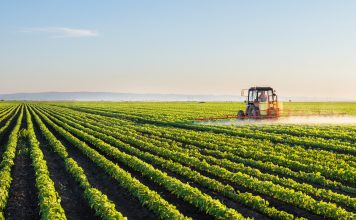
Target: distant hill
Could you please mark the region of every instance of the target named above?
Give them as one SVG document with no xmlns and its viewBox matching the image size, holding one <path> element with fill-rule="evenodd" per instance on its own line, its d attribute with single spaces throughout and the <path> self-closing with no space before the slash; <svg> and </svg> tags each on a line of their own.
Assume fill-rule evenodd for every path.
<svg viewBox="0 0 356 220">
<path fill-rule="evenodd" d="M 27 100 L 32 101 L 244 101 L 245 97 L 229 95 L 191 95 L 169 94 L 158 94 L 150 93 L 146 94 L 130 93 L 120 93 L 98 92 L 42 92 L 38 93 L 24 93 L 4 94 L 0 94 L 0 100 L 14 100 L 23 101 Z M 280 97 L 279 99 L 285 102 L 290 100 L 294 102 L 308 102 L 319 101 L 323 102 L 332 101 L 356 101 L 356 100 L 351 99 L 333 98 L 293 97 Z"/>
<path fill-rule="evenodd" d="M 22 101 L 26 100 L 39 101 L 241 101 L 245 99 L 243 97 L 237 96 L 211 95 L 188 95 L 166 94 L 146 94 L 124 93 L 118 93 L 96 92 L 44 92 L 40 93 L 24 93 L 4 94 L 0 94 L 0 100 L 18 100 Z"/>
</svg>

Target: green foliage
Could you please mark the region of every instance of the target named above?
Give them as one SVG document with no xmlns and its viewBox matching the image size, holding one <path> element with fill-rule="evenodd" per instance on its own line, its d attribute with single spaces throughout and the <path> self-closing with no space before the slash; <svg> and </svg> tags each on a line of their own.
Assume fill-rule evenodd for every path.
<svg viewBox="0 0 356 220">
<path fill-rule="evenodd" d="M 48 168 L 42 152 L 39 146 L 39 142 L 37 141 L 35 133 L 32 122 L 31 115 L 26 107 L 26 111 L 27 125 L 28 129 L 21 132 L 22 135 L 27 136 L 30 146 L 30 155 L 35 172 L 36 180 L 36 185 L 38 192 L 39 204 L 41 216 L 41 219 L 67 219 L 64 211 L 60 203 L 60 198 L 55 188 L 54 183 L 50 178 Z"/>
<path fill-rule="evenodd" d="M 83 198 L 101 219 L 126 219 L 116 208 L 114 203 L 98 189 L 92 187 L 83 169 L 68 153 L 66 147 L 75 147 L 140 202 L 160 219 L 191 219 L 182 214 L 177 208 L 161 197 L 159 193 L 146 186 L 123 168 L 128 167 L 177 198 L 217 219 L 246 219 L 234 206 L 224 204 L 226 199 L 251 210 L 273 219 L 304 219 L 301 217 L 311 217 L 309 213 L 329 219 L 351 219 L 355 218 L 356 202 L 356 126 L 312 126 L 278 125 L 229 127 L 205 125 L 192 123 L 193 118 L 235 114 L 237 109 L 243 108 L 243 104 L 229 103 L 147 103 L 143 102 L 129 103 L 30 103 L 22 105 L 4 102 L 0 107 L 0 140 L 6 132 L 10 132 L 0 164 L 0 219 L 4 219 L 4 213 L 12 180 L 11 171 L 17 152 L 22 151 L 21 144 L 29 142 L 29 153 L 35 172 L 41 219 L 66 219 L 59 196 L 50 177 L 46 162 L 36 137 L 33 121 L 52 150 L 63 160 L 66 170 L 83 190 Z M 351 114 L 356 114 L 356 105 L 351 103 L 285 103 L 285 109 L 305 109 L 308 114 L 320 112 L 342 112 L 347 111 Z M 68 144 L 64 145 L 56 137 L 64 138 Z M 26 121 L 22 120 L 24 109 L 26 113 Z M 298 208 L 298 212 L 294 212 L 293 207 Z M 333 108 L 328 110 L 321 108 Z"/>
<path fill-rule="evenodd" d="M 268 195 L 285 202 L 290 203 L 318 214 L 331 218 L 335 217 L 336 213 L 341 216 L 350 217 L 352 214 L 330 203 L 316 201 L 311 197 L 301 192 L 296 192 L 291 189 L 285 188 L 270 182 L 271 179 L 280 184 L 286 181 L 270 175 L 264 174 L 268 181 L 261 181 L 254 177 L 238 172 L 234 174 L 227 170 L 218 166 L 212 166 L 205 162 L 202 162 L 194 158 L 187 157 L 183 154 L 168 151 L 164 152 L 160 149 L 150 144 L 150 146 L 146 146 L 145 150 L 150 150 L 155 149 L 155 153 L 164 156 L 171 155 L 170 159 L 183 163 L 202 171 L 210 173 L 257 192 Z M 134 157 L 121 152 L 105 143 L 103 141 L 121 146 L 127 152 L 134 154 L 134 150 L 129 151 L 130 145 L 124 145 L 111 137 L 116 134 L 108 131 L 110 136 L 101 133 L 106 131 L 101 127 L 95 132 L 78 124 L 78 121 L 72 123 L 61 116 L 59 120 L 52 116 L 46 115 L 57 123 L 95 146 L 103 152 L 115 158 L 136 170 L 140 171 L 144 175 L 149 175 L 155 182 L 155 176 L 158 180 L 157 183 L 163 184 L 165 181 L 156 176 L 157 172 L 150 175 L 150 169 Z M 288 184 L 293 183 L 295 188 L 319 196 L 323 194 L 319 191 L 326 193 L 325 198 L 331 196 L 335 197 L 335 200 L 346 205 L 350 205 L 354 208 L 355 200 L 338 194 L 331 194 L 325 190 L 316 190 L 315 192 L 313 187 L 300 184 L 290 179 Z M 132 134 L 127 133 L 122 139 L 131 144 L 135 144 L 135 140 L 131 139 L 131 142 L 127 140 Z M 136 140 L 136 145 L 143 146 L 144 142 L 138 143 Z M 88 132 L 98 137 L 98 139 L 84 132 Z M 136 152 L 136 155 L 140 156 L 145 153 Z M 68 126 L 70 124 L 78 129 Z M 180 191 L 184 191 L 182 188 Z"/>
<path fill-rule="evenodd" d="M 2 214 L 5 207 L 8 199 L 9 193 L 9 189 L 12 181 L 11 172 L 12 167 L 14 164 L 14 160 L 16 153 L 16 148 L 18 140 L 18 136 L 20 128 L 23 115 L 23 108 L 21 108 L 21 110 L 18 108 L 14 114 L 14 115 L 10 120 L 14 120 L 17 114 L 16 124 L 12 131 L 11 132 L 8 138 L 8 141 L 5 148 L 5 152 L 3 153 L 2 160 L 0 166 L 0 212 L 2 212 Z M 18 116 L 18 110 L 20 112 Z"/>
<path fill-rule="evenodd" d="M 212 199 L 211 197 L 188 185 L 181 182 L 154 168 L 150 165 L 133 156 L 126 154 L 96 138 L 80 130 L 68 126 L 64 123 L 55 119 L 53 120 L 68 130 L 79 136 L 100 149 L 102 151 L 109 155 L 114 157 L 126 165 L 137 171 L 141 172 L 142 175 L 150 177 L 155 182 L 161 185 L 174 194 L 192 204 L 203 211 L 210 214 L 219 219 L 243 219 L 242 215 L 232 209 L 228 208 L 217 200 Z M 86 145 L 68 134 L 63 136 L 69 141 L 76 145 Z M 46 121 L 50 123 L 48 119 Z"/>
<path fill-rule="evenodd" d="M 56 153 L 64 160 L 65 164 L 67 170 L 79 184 L 84 190 L 84 196 L 88 203 L 90 207 L 94 209 L 97 215 L 104 219 L 112 219 L 125 220 L 126 218 L 119 212 L 115 209 L 115 205 L 103 194 L 99 190 L 92 188 L 82 168 L 71 158 L 69 158 L 65 148 L 46 127 L 36 113 L 32 112 L 37 123 L 42 133 L 48 141 Z"/>
</svg>

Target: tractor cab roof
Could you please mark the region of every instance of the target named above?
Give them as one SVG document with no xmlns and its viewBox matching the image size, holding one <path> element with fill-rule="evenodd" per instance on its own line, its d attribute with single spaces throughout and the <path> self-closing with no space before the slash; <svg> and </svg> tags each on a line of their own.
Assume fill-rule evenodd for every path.
<svg viewBox="0 0 356 220">
<path fill-rule="evenodd" d="M 249 90 L 249 91 L 254 90 L 261 91 L 265 91 L 272 90 L 273 92 L 273 88 L 269 87 L 251 87 Z"/>
</svg>

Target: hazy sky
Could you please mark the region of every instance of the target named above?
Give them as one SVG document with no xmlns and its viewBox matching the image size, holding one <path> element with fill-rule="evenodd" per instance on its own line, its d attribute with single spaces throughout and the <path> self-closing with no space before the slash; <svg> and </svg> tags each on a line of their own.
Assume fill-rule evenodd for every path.
<svg viewBox="0 0 356 220">
<path fill-rule="evenodd" d="M 0 93 L 47 91 L 97 91 L 153 93 L 202 94 L 240 94 L 240 89 L 255 85 L 271 85 L 283 96 L 339 97 L 356 98 L 356 1 L 301 0 L 287 1 L 283 0 L 237 1 L 180 0 L 114 1 L 17 1 L 0 2 Z"/>
</svg>

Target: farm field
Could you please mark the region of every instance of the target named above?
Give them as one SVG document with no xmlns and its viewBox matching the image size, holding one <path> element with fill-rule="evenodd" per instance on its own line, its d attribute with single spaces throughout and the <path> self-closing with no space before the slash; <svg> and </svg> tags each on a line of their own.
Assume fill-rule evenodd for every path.
<svg viewBox="0 0 356 220">
<path fill-rule="evenodd" d="M 304 125 L 224 126 L 199 124 L 194 122 L 194 118 L 230 115 L 243 108 L 244 103 L 150 102 L 123 102 L 119 103 L 99 102 L 1 102 L 0 110 L 0 219 L 249 219 L 355 219 L 356 209 L 356 125 L 332 125 L 318 126 Z M 302 110 L 307 114 L 339 114 L 356 115 L 356 103 L 285 103 L 285 114 L 291 115 Z"/>
</svg>

